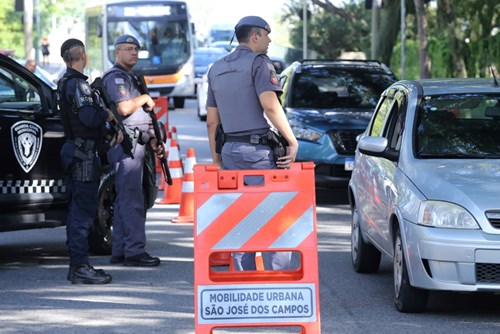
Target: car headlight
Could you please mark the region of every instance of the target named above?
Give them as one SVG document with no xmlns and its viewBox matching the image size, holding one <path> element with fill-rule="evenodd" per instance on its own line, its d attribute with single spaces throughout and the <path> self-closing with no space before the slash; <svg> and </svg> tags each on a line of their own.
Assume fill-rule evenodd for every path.
<svg viewBox="0 0 500 334">
<path fill-rule="evenodd" d="M 470 229 L 479 229 L 479 226 L 473 216 L 466 210 L 460 206 L 452 203 L 440 201 L 426 201 L 420 204 L 418 218 L 418 224 L 428 226 L 443 228 Z"/>
<path fill-rule="evenodd" d="M 294 134 L 297 139 L 305 140 L 314 142 L 318 140 L 323 134 L 320 132 L 298 125 L 291 125 L 291 128 Z"/>
</svg>

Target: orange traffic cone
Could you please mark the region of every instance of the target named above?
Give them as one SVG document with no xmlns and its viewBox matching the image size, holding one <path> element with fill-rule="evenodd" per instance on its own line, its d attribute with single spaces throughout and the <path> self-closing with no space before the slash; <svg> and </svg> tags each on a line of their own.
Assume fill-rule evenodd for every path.
<svg viewBox="0 0 500 334">
<path fill-rule="evenodd" d="M 179 216 L 171 220 L 175 223 L 188 223 L 194 221 L 194 174 L 193 170 L 196 163 L 194 148 L 188 148 L 187 155 L 185 160 L 184 169 L 184 173 L 182 185 L 182 190 L 180 206 L 179 211 Z"/>
<path fill-rule="evenodd" d="M 172 138 L 171 145 L 169 148 L 168 159 L 168 165 L 172 180 L 172 185 L 165 184 L 164 189 L 163 199 L 157 203 L 164 204 L 175 204 L 180 203 L 181 192 L 182 190 L 182 185 L 183 173 L 176 141 Z"/>
<path fill-rule="evenodd" d="M 256 252 L 255 257 L 256 270 L 264 270 L 264 266 L 262 254 L 261 252 Z"/>
</svg>

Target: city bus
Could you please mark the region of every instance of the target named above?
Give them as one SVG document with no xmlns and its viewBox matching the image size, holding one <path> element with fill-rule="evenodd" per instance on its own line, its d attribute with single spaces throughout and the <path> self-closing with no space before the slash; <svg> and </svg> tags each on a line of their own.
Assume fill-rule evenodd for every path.
<svg viewBox="0 0 500 334">
<path fill-rule="evenodd" d="M 184 108 L 185 98 L 195 97 L 194 50 L 196 41 L 194 28 L 186 1 L 164 0 L 126 1 L 109 0 L 97 2 L 87 7 L 85 17 L 86 46 L 88 59 L 86 73 L 92 80 L 111 68 L 115 60 L 114 51 L 114 40 L 122 34 L 130 34 L 137 38 L 141 46 L 138 62 L 133 71 L 143 73 L 150 92 L 153 97 L 168 96 L 172 98 L 175 108 Z"/>
</svg>

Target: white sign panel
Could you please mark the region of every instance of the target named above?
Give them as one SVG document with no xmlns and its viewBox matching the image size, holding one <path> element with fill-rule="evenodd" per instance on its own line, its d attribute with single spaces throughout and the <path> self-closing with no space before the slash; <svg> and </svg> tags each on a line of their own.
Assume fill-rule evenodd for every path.
<svg viewBox="0 0 500 334">
<path fill-rule="evenodd" d="M 317 318 L 315 284 L 244 284 L 240 285 L 220 285 L 198 286 L 198 324 L 255 323 L 269 323 L 292 322 L 298 323 L 307 322 L 315 322 Z"/>
</svg>

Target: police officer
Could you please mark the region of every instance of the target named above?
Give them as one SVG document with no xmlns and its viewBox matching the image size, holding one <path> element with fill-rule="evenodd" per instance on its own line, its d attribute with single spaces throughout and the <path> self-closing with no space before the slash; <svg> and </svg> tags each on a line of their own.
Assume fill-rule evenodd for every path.
<svg viewBox="0 0 500 334">
<path fill-rule="evenodd" d="M 127 266 L 157 266 L 161 263 L 159 258 L 150 256 L 145 250 L 146 242 L 145 226 L 147 209 L 143 192 L 143 171 L 148 139 L 143 139 L 151 135 L 150 127 L 151 119 L 148 113 L 143 110 L 143 106 L 148 110 L 153 109 L 155 104 L 152 98 L 147 94 L 141 94 L 137 79 L 131 70 L 137 62 L 140 45 L 137 39 L 130 35 L 124 35 L 117 38 L 115 42 L 115 50 L 116 62 L 112 69 L 105 74 L 103 78 L 104 86 L 110 97 L 116 103 L 118 112 L 123 116 L 123 122 L 134 134 L 134 158 L 129 157 L 123 150 L 122 145 L 114 145 L 108 152 L 108 161 L 115 166 L 116 178 L 115 188 L 116 192 L 114 211 L 112 252 L 111 263 L 122 263 Z M 156 147 L 153 142 L 149 141 L 150 147 Z"/>
<path fill-rule="evenodd" d="M 113 278 L 100 269 L 95 269 L 89 264 L 88 247 L 88 240 L 89 228 L 95 219 L 97 211 L 100 162 L 97 151 L 106 133 L 105 122 L 113 120 L 113 114 L 99 107 L 99 102 L 93 94 L 86 77 L 83 73 L 87 60 L 84 45 L 80 40 L 71 38 L 65 41 L 61 47 L 61 56 L 66 64 L 67 70 L 58 84 L 59 105 L 61 112 L 66 140 L 61 150 L 61 159 L 67 178 L 67 189 L 70 195 L 70 203 L 66 229 L 67 233 L 67 244 L 70 260 L 70 266 L 67 279 L 73 283 L 94 284 L 108 284 Z"/>
<path fill-rule="evenodd" d="M 209 85 L 207 99 L 207 127 L 213 162 L 227 170 L 288 168 L 295 159 L 298 148 L 298 143 L 292 132 L 277 96 L 282 92 L 276 72 L 270 59 L 266 54 L 271 40 L 269 36 L 271 29 L 265 20 L 257 16 L 245 16 L 235 25 L 235 35 L 239 44 L 233 52 L 213 64 L 208 75 Z M 263 256 L 265 269 L 291 269 L 290 252 L 266 253 Z M 268 120 L 288 142 L 285 154 L 275 160 L 267 136 L 271 127 Z M 239 270 L 255 270 L 255 253 L 245 253 L 239 252 L 233 254 L 235 268 Z M 220 122 L 226 135 L 221 154 L 216 152 L 216 131 Z M 263 181 L 254 177 L 246 179 L 247 184 L 255 184 Z"/>
</svg>

